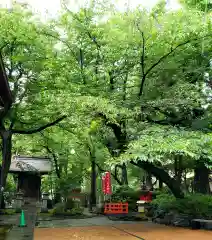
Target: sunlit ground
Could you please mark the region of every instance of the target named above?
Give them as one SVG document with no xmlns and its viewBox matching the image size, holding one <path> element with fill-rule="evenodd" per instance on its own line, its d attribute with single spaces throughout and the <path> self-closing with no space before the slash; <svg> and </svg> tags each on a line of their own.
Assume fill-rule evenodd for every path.
<svg viewBox="0 0 212 240">
<path fill-rule="evenodd" d="M 101 226 L 69 228 L 65 228 L 39 229 L 35 229 L 34 240 L 87 240 L 117 240 L 117 236 L 121 240 L 133 240 L 139 237 L 148 240 L 193 240 L 197 239 L 206 240 L 212 240 L 212 232 L 208 231 L 196 230 L 192 230 L 180 228 L 176 228 L 159 225 L 150 223 L 140 223 L 138 224 L 124 224 L 114 226 L 121 230 L 116 229 L 111 226 Z M 122 228 L 125 232 L 123 233 Z M 136 237 L 132 235 L 138 236 Z"/>
</svg>

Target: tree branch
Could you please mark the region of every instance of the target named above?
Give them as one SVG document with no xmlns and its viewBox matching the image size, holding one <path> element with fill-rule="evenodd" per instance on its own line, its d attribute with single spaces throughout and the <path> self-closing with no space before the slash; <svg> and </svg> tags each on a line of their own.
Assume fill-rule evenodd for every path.
<svg viewBox="0 0 212 240">
<path fill-rule="evenodd" d="M 12 133 L 17 134 L 31 134 L 39 132 L 41 132 L 41 131 L 46 129 L 47 128 L 55 125 L 67 117 L 68 116 L 63 116 L 61 117 L 56 120 L 52 122 L 37 128 L 28 130 L 15 130 L 17 129 L 12 130 Z"/>
<path fill-rule="evenodd" d="M 73 52 L 73 47 L 64 39 L 63 39 L 58 36 L 56 36 L 48 32 L 41 32 L 37 31 L 38 34 L 42 34 L 53 38 L 66 45 L 66 46 L 71 52 L 76 61 L 78 62 L 78 59 L 74 51 Z"/>
<path fill-rule="evenodd" d="M 114 173 L 115 179 L 117 179 L 120 185 L 123 185 L 123 183 L 120 179 L 119 181 L 118 174 L 118 168 L 121 168 L 122 170 L 122 166 L 118 164 L 116 164 L 115 167 L 115 175 Z"/>
<path fill-rule="evenodd" d="M 122 134 L 121 126 L 115 123 L 113 123 L 109 121 L 104 113 L 98 113 L 97 116 L 98 117 L 104 118 L 102 119 L 105 121 L 105 125 L 108 127 L 109 127 L 113 130 L 114 134 L 117 139 L 118 140 L 119 140 Z"/>
<path fill-rule="evenodd" d="M 202 109 L 194 108 L 191 111 L 191 118 L 187 117 L 189 116 L 185 114 L 181 114 L 181 116 L 173 111 L 169 110 L 171 109 L 163 110 L 156 106 L 154 106 L 149 109 L 153 108 L 152 109 L 161 113 L 164 115 L 164 119 L 159 120 L 155 120 L 151 118 L 151 117 L 147 115 L 144 120 L 146 120 L 150 123 L 158 124 L 160 125 L 164 125 L 181 126 L 190 128 L 192 124 L 193 121 L 200 118 L 204 116 L 204 112 Z M 142 106 L 143 112 L 145 109 L 145 107 L 146 106 Z M 147 110 L 149 108 L 147 107 L 146 107 Z"/>
<path fill-rule="evenodd" d="M 116 180 L 119 185 L 122 185 L 121 181 L 116 177 L 116 175 L 111 172 L 111 176 Z M 98 168 L 100 172 L 105 172 L 107 171 L 103 169 L 103 167 L 102 169 L 98 163 L 95 163 Z"/>
<path fill-rule="evenodd" d="M 141 69 L 142 73 L 142 76 L 146 75 L 145 74 L 145 64 L 144 60 L 145 56 L 145 41 L 144 32 L 141 32 L 142 40 L 142 52 L 140 60 Z"/>
<path fill-rule="evenodd" d="M 175 179 L 171 177 L 170 176 L 164 169 L 156 166 L 152 163 L 147 161 L 142 161 L 140 160 L 136 162 L 132 160 L 131 159 L 130 163 L 145 170 L 147 172 L 153 175 L 158 179 L 165 183 L 170 189 L 175 197 L 178 198 L 184 198 L 184 194 L 180 187 L 181 187 Z"/>
<path fill-rule="evenodd" d="M 83 84 L 86 84 L 86 82 L 84 74 L 84 61 L 82 49 L 80 47 L 79 51 L 80 59 L 79 64 L 80 62 L 80 69 L 83 82 Z"/>
<path fill-rule="evenodd" d="M 59 180 L 61 177 L 58 165 L 58 160 L 56 154 L 47 146 L 43 146 L 47 151 L 49 153 L 52 155 L 54 161 L 56 174 Z"/>
<path fill-rule="evenodd" d="M 150 72 L 164 60 L 179 48 L 185 45 L 194 41 L 196 41 L 207 37 L 211 37 L 211 34 L 207 35 L 203 37 L 198 37 L 191 39 L 188 40 L 184 42 L 179 44 L 176 47 L 172 48 L 171 46 L 171 50 L 167 53 L 161 57 L 160 57 L 158 61 L 157 61 L 149 68 L 147 70 L 143 76 L 142 77 L 139 93 L 139 97 L 141 97 L 143 93 L 144 84 L 147 76 Z"/>
</svg>

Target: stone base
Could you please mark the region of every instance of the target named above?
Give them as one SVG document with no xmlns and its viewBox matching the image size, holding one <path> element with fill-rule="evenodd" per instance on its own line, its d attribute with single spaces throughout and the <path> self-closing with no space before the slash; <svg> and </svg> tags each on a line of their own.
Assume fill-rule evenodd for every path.
<svg viewBox="0 0 212 240">
<path fill-rule="evenodd" d="M 22 209 L 20 208 L 16 208 L 15 211 L 17 213 L 21 213 Z"/>
<path fill-rule="evenodd" d="M 194 229 L 199 229 L 212 230 L 212 220 L 198 219 L 193 219 L 191 222 L 191 228 Z"/>
<path fill-rule="evenodd" d="M 48 213 L 49 212 L 48 209 L 41 208 L 41 213 Z"/>
</svg>

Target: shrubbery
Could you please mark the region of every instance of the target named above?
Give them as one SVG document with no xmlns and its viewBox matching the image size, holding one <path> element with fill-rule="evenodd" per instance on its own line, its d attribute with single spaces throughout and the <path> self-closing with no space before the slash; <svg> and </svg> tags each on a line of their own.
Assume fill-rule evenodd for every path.
<svg viewBox="0 0 212 240">
<path fill-rule="evenodd" d="M 55 206 L 50 212 L 52 215 L 71 215 L 69 216 L 78 215 L 82 215 L 83 213 L 84 208 L 78 207 L 74 207 L 69 201 L 69 204 L 68 204 L 64 202 L 65 203 L 61 202 L 63 203 L 57 203 Z M 70 206 L 71 204 L 72 206 L 72 207 Z"/>
<path fill-rule="evenodd" d="M 112 202 L 128 202 L 129 206 L 129 210 L 132 211 L 137 211 L 137 206 L 136 202 L 139 200 L 141 195 L 145 193 L 140 190 L 137 190 L 137 191 L 127 186 L 121 186 L 112 194 L 111 199 Z"/>
<path fill-rule="evenodd" d="M 162 214 L 170 213 L 183 214 L 190 216 L 192 218 L 199 218 L 212 219 L 212 196 L 210 195 L 206 195 L 196 194 L 188 195 L 183 199 L 176 199 L 173 195 L 169 194 L 161 194 L 156 197 L 156 199 L 152 201 L 151 206 L 152 206 L 153 216 L 157 217 L 158 216 Z"/>
<path fill-rule="evenodd" d="M 13 215 L 17 213 L 16 210 L 12 209 L 1 209 L 0 211 L 0 215 Z"/>
</svg>

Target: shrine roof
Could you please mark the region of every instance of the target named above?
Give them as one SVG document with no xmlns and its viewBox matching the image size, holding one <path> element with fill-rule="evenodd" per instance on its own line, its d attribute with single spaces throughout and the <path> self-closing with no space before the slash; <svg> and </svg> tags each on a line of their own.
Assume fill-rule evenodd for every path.
<svg viewBox="0 0 212 240">
<path fill-rule="evenodd" d="M 14 156 L 12 159 L 9 172 L 11 173 L 30 172 L 35 172 L 43 174 L 46 174 L 52 171 L 52 163 L 50 158 L 42 157 L 32 157 L 18 156 Z"/>
</svg>

